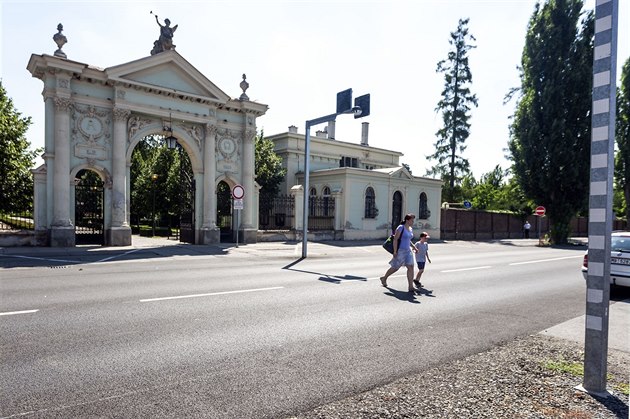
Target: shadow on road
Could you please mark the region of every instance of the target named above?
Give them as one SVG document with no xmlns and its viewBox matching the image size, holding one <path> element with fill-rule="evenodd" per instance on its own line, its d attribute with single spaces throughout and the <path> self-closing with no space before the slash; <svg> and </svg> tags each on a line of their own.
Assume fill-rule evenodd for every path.
<svg viewBox="0 0 630 419">
<path fill-rule="evenodd" d="M 346 281 L 367 281 L 367 277 L 350 275 L 334 275 L 318 272 L 296 269 L 292 268 L 306 258 L 300 258 L 295 261 L 281 268 L 284 270 L 288 270 L 296 272 L 311 274 L 319 276 L 318 280 L 321 281 L 335 284 L 339 284 Z"/>
<path fill-rule="evenodd" d="M 384 293 L 385 295 L 394 297 L 402 301 L 406 301 L 410 302 L 414 304 L 420 304 L 420 301 L 417 300 L 415 294 L 405 291 L 401 291 L 390 288 L 392 287 L 386 286 L 388 287 L 385 287 L 388 291 Z"/>
</svg>

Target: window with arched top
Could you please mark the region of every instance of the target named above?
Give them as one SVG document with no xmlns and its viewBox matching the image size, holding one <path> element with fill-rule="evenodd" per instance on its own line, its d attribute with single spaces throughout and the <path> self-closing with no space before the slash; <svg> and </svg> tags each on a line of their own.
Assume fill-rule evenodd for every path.
<svg viewBox="0 0 630 419">
<path fill-rule="evenodd" d="M 367 187 L 365 193 L 365 199 L 364 218 L 376 218 L 378 215 L 378 210 L 375 204 L 375 193 L 373 187 Z"/>
<path fill-rule="evenodd" d="M 309 216 L 313 216 L 315 212 L 316 198 L 316 188 L 312 187 L 309 190 Z"/>
<path fill-rule="evenodd" d="M 428 202 L 426 193 L 422 192 L 420 195 L 419 202 L 418 219 L 426 219 L 430 218 L 430 214 L 431 214 L 430 210 L 428 208 Z"/>
<path fill-rule="evenodd" d="M 330 214 L 330 197 L 331 193 L 330 192 L 330 188 L 327 186 L 322 189 L 323 200 L 324 216 L 329 216 Z"/>
</svg>

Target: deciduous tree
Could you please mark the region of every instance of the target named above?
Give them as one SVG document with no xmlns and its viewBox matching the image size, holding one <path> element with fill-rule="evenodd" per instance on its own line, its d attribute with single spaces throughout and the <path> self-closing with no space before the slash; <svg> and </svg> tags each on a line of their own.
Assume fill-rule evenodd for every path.
<svg viewBox="0 0 630 419">
<path fill-rule="evenodd" d="M 616 186 L 623 191 L 623 196 L 625 199 L 625 216 L 627 221 L 630 221 L 630 190 L 630 58 L 628 58 L 622 67 L 621 84 L 617 91 L 616 137 L 617 151 L 615 158 L 615 176 Z"/>
<path fill-rule="evenodd" d="M 590 156 L 590 122 L 593 51 L 593 15 L 589 12 L 582 21 L 582 0 L 548 0 L 544 5 L 537 4 L 529 23 L 522 57 L 520 73 L 521 82 L 520 93 L 511 130 L 509 149 L 513 163 L 513 173 L 526 196 L 540 205 L 544 205 L 551 222 L 551 234 L 553 242 L 564 243 L 568 239 L 570 219 L 587 205 L 588 199 Z"/>
<path fill-rule="evenodd" d="M 26 139 L 26 133 L 31 123 L 31 117 L 23 117 L 15 108 L 0 80 L 0 212 L 21 212 L 31 210 L 33 201 L 33 177 L 30 171 L 33 167 L 35 158 L 41 150 L 30 150 L 31 143 Z"/>
</svg>

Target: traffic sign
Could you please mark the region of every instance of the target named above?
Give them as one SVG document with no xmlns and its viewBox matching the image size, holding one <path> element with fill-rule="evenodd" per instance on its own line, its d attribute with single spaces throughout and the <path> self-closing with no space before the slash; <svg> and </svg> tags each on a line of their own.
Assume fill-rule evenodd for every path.
<svg viewBox="0 0 630 419">
<path fill-rule="evenodd" d="M 469 201 L 464 201 L 463 205 L 464 207 L 464 208 L 468 209 L 472 208 L 472 203 Z"/>
<path fill-rule="evenodd" d="M 546 210 L 544 206 L 537 206 L 535 210 L 535 215 L 540 216 L 544 216 L 546 212 Z"/>
<path fill-rule="evenodd" d="M 242 210 L 243 208 L 243 200 L 241 199 L 234 199 L 233 204 L 233 208 L 238 210 Z"/>
<path fill-rule="evenodd" d="M 235 200 L 241 200 L 244 196 L 244 189 L 242 185 L 238 184 L 234 186 L 232 190 L 232 195 Z"/>
</svg>

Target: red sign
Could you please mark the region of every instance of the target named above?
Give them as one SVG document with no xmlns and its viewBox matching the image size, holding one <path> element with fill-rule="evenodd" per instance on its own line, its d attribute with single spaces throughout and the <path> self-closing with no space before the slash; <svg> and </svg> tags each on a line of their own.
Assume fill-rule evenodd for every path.
<svg viewBox="0 0 630 419">
<path fill-rule="evenodd" d="M 538 206 L 535 210 L 535 215 L 540 216 L 544 216 L 546 212 L 546 210 L 544 206 Z"/>
<path fill-rule="evenodd" d="M 243 199 L 244 193 L 244 187 L 238 184 L 234 186 L 232 190 L 232 195 L 234 199 L 238 200 Z"/>
</svg>

